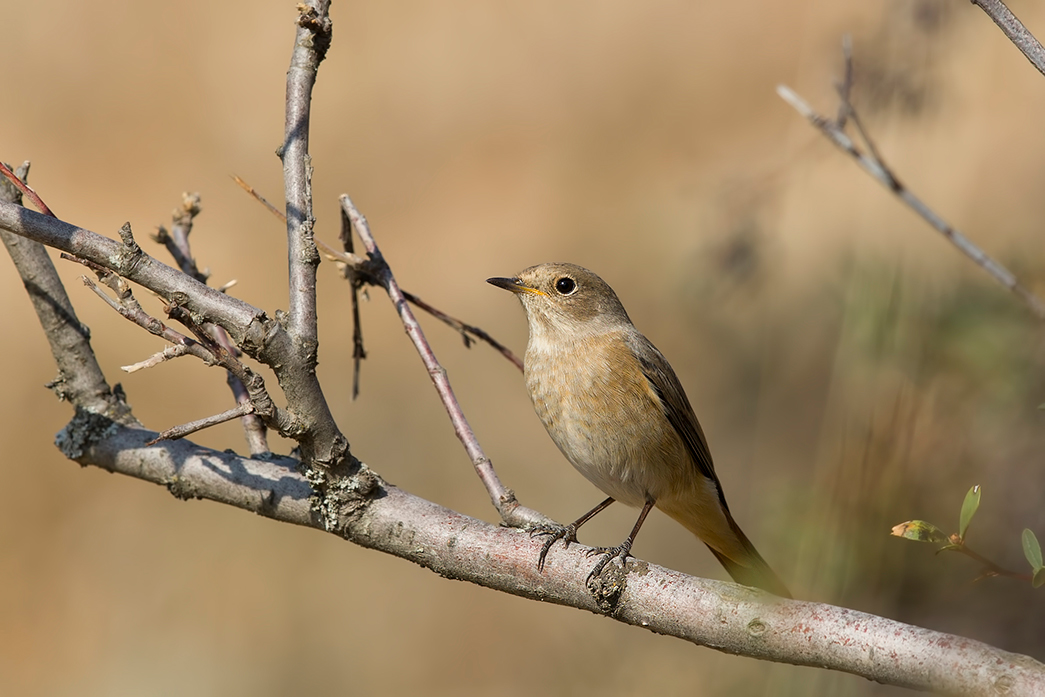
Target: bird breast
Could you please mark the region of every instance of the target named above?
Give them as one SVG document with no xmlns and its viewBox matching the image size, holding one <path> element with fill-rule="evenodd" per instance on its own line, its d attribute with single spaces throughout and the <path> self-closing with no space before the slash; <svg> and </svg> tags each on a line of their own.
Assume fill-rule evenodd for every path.
<svg viewBox="0 0 1045 697">
<path fill-rule="evenodd" d="M 649 499 L 674 498 L 693 485 L 696 469 L 681 439 L 665 417 L 660 401 L 642 371 L 639 363 L 618 333 L 586 337 L 584 342 L 555 342 L 532 336 L 525 357 L 525 379 L 535 410 L 555 444 L 576 469 L 603 492 L 626 505 L 641 506 Z"/>
</svg>

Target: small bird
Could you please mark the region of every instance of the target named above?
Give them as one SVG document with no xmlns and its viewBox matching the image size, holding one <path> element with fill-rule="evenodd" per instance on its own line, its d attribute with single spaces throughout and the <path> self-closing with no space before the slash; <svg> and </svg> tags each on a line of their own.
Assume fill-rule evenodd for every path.
<svg viewBox="0 0 1045 697">
<path fill-rule="evenodd" d="M 593 272 L 574 264 L 548 263 L 527 268 L 513 278 L 491 277 L 488 282 L 519 296 L 529 323 L 529 338 L 524 361 L 525 382 L 537 414 L 557 446 L 575 468 L 610 498 L 568 526 L 539 531 L 549 535 L 537 565 L 542 569 L 549 549 L 560 538 L 566 546 L 575 541 L 577 529 L 616 500 L 642 510 L 632 532 L 620 546 L 592 551 L 603 556 L 589 577 L 597 577 L 611 559 L 628 557 L 635 537 L 654 505 L 688 529 L 706 544 L 736 582 L 790 598 L 790 593 L 733 520 L 716 475 L 707 442 L 683 388 L 666 358 L 636 329 L 612 288 Z"/>
</svg>

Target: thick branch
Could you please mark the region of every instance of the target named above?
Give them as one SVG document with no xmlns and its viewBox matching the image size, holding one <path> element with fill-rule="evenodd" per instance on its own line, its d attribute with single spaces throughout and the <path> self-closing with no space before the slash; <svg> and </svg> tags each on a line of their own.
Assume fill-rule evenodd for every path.
<svg viewBox="0 0 1045 697">
<path fill-rule="evenodd" d="M 0 227 L 19 235 L 82 258 L 109 269 L 131 281 L 149 289 L 166 299 L 183 298 L 182 305 L 191 312 L 224 327 L 239 346 L 249 338 L 257 345 L 276 340 L 281 332 L 276 323 L 267 320 L 264 312 L 246 303 L 200 283 L 143 252 L 128 250 L 122 243 L 51 217 L 24 208 L 16 204 L 0 202 Z"/>
<path fill-rule="evenodd" d="M 69 401 L 89 411 L 104 414 L 127 423 L 135 423 L 127 407 L 111 390 L 90 346 L 90 331 L 78 318 L 50 257 L 43 244 L 17 235 L 6 230 L 0 230 L 0 236 L 22 280 L 49 343 L 58 368 L 58 377 L 50 384 L 60 399 Z M 19 192 L 5 178 L 0 185 L 0 204 L 21 210 Z M 28 162 L 18 169 L 18 176 L 24 180 L 28 173 Z M 55 220 L 35 213 L 44 219 Z"/>
<path fill-rule="evenodd" d="M 845 671 L 883 683 L 950 694 L 1041 694 L 1045 689 L 1045 666 L 1026 656 L 1005 652 L 981 643 L 834 606 L 807 602 L 770 599 L 768 595 L 730 583 L 694 578 L 638 560 L 630 560 L 625 588 L 611 615 L 613 619 L 729 653 L 780 662 Z M 451 511 L 385 483 L 364 466 L 345 482 L 351 509 L 342 535 L 352 542 L 413 561 L 444 576 L 524 597 L 604 614 L 584 585 L 591 563 L 582 544 L 558 552 L 542 574 L 535 569 L 541 542 L 518 530 L 495 526 Z M 206 449 L 184 440 L 146 448 L 155 433 L 100 423 L 78 416 L 58 438 L 64 451 L 78 461 L 161 484 L 181 498 L 209 498 L 292 524 L 322 528 L 309 509 L 309 483 L 291 469 L 292 461 L 255 460 Z"/>
<path fill-rule="evenodd" d="M 329 0 L 318 0 L 308 5 L 299 5 L 298 27 L 287 79 L 285 126 L 285 139 L 280 152 L 283 161 L 288 241 L 289 285 L 289 331 L 304 351 L 314 352 L 318 342 L 316 304 L 316 272 L 319 262 L 319 255 L 313 240 L 314 224 L 310 179 L 311 175 L 311 161 L 308 153 L 311 97 L 319 66 L 330 44 L 332 27 L 328 14 Z"/>
</svg>

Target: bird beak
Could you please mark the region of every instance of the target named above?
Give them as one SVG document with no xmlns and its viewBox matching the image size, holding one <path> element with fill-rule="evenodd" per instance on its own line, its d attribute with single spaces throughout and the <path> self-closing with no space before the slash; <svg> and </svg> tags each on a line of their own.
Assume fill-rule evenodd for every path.
<svg viewBox="0 0 1045 697">
<path fill-rule="evenodd" d="M 511 278 L 495 277 L 487 279 L 487 282 L 498 287 L 508 290 L 516 294 L 527 293 L 537 295 L 548 295 L 536 288 L 524 284 L 517 278 Z"/>
</svg>

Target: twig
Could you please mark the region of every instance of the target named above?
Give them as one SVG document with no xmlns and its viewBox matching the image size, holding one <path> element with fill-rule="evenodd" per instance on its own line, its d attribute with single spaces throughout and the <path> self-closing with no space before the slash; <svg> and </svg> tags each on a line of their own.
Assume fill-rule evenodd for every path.
<svg viewBox="0 0 1045 697">
<path fill-rule="evenodd" d="M 1001 0 L 970 0 L 973 4 L 979 7 L 991 18 L 1009 39 L 1041 73 L 1045 76 L 1045 49 L 1042 45 L 1026 28 Z"/>
<path fill-rule="evenodd" d="M 149 368 L 157 365 L 161 363 L 187 354 L 187 352 L 185 344 L 175 344 L 169 346 L 145 360 L 137 363 L 125 366 L 121 366 L 121 370 L 130 373 Z"/>
<path fill-rule="evenodd" d="M 404 298 L 410 303 L 448 325 L 461 334 L 466 347 L 470 347 L 473 339 L 487 343 L 500 353 L 521 371 L 523 370 L 523 361 L 509 349 L 479 327 L 464 322 L 436 308 L 405 289 L 401 289 Z M 381 286 L 381 282 L 373 273 L 370 261 L 351 252 L 339 252 L 317 239 L 317 244 L 329 259 L 352 271 L 358 279 L 372 285 Z"/>
<path fill-rule="evenodd" d="M 958 534 L 952 534 L 950 538 L 950 545 L 943 548 L 939 551 L 952 551 L 961 553 L 980 563 L 984 568 L 981 574 L 981 578 L 985 576 L 1001 576 L 1031 583 L 1034 574 L 1015 572 L 1004 568 L 971 549 Z"/>
<path fill-rule="evenodd" d="M 864 154 L 836 122 L 814 112 L 811 107 L 787 86 L 778 85 L 777 94 L 794 108 L 834 144 L 852 157 L 862 168 L 899 198 L 967 256 L 980 266 L 998 282 L 1007 288 L 1019 298 L 1041 319 L 1045 319 L 1045 303 L 1019 283 L 1015 275 L 1004 266 L 987 255 L 959 231 L 946 222 L 903 185 L 881 158 L 876 156 L 870 140 L 859 125 L 858 118 L 850 103 L 847 112 L 863 135 L 871 154 Z"/>
<path fill-rule="evenodd" d="M 330 259 L 342 265 L 343 273 L 352 286 L 353 342 L 354 373 L 353 384 L 353 400 L 358 396 L 359 385 L 360 361 L 366 357 L 358 309 L 358 285 L 364 282 L 374 286 L 381 284 L 366 268 L 367 260 L 355 255 L 350 229 L 346 232 L 345 224 L 347 219 L 342 211 L 342 226 L 341 239 L 345 252 L 339 252 L 316 237 L 314 242 Z M 443 322 L 461 334 L 466 347 L 470 347 L 472 338 L 486 342 L 522 371 L 524 362 L 509 349 L 479 327 L 468 324 L 443 312 L 406 290 L 402 290 L 403 296 L 412 304 Z M 238 176 L 232 175 L 235 182 L 256 200 L 266 207 L 274 215 L 286 223 L 286 216 L 269 202 L 247 182 Z"/>
<path fill-rule="evenodd" d="M 237 175 L 231 175 L 234 180 L 239 186 L 256 200 L 264 206 L 275 216 L 285 223 L 286 221 L 286 215 L 272 204 L 243 179 Z"/>
<path fill-rule="evenodd" d="M 189 240 L 194 220 L 201 210 L 200 195 L 184 193 L 182 199 L 182 205 L 172 212 L 172 227 L 169 234 L 161 225 L 153 239 L 165 246 L 183 272 L 204 284 L 208 281 L 208 273 L 199 271 Z M 252 409 L 241 418 L 244 436 L 251 454 L 258 455 L 270 452 L 264 421 Z M 227 369 L 226 381 L 238 404 L 242 405 L 250 401 L 249 392 L 237 372 Z M 238 360 L 238 352 L 222 327 L 210 323 L 206 328 L 209 335 L 227 354 Z M 232 284 L 227 284 L 219 290 L 226 291 Z"/>
<path fill-rule="evenodd" d="M 253 406 L 250 402 L 246 402 L 222 413 L 173 427 L 162 432 L 153 439 L 146 443 L 146 448 L 164 440 L 174 440 L 179 439 L 198 431 L 253 413 Z"/>
<path fill-rule="evenodd" d="M 217 357 L 206 347 L 171 328 L 161 321 L 145 312 L 136 301 L 132 302 L 117 301 L 111 298 L 88 277 L 82 276 L 82 282 L 93 291 L 120 315 L 151 333 L 162 338 L 175 346 L 180 346 L 184 352 L 203 360 L 206 365 L 213 365 L 217 363 Z"/>
<path fill-rule="evenodd" d="M 56 217 L 35 191 L 24 180 L 28 172 L 28 162 L 24 163 L 25 175 L 20 177 L 10 170 L 6 163 L 0 162 L 0 173 L 23 195 L 28 197 L 42 214 L 52 217 Z"/>
<path fill-rule="evenodd" d="M 361 361 L 366 358 L 366 353 L 363 340 L 358 297 L 359 291 L 365 281 L 363 275 L 356 270 L 357 266 L 344 263 L 342 267 L 344 277 L 349 281 L 352 318 L 353 326 L 353 382 L 352 395 L 353 401 L 358 397 L 361 367 Z M 352 223 L 342 207 L 341 214 L 341 230 L 339 236 L 343 246 L 346 258 L 354 257 L 354 241 L 352 233 Z"/>
<path fill-rule="evenodd" d="M 513 492 L 501 483 L 490 460 L 483 452 L 454 394 L 445 370 L 438 362 L 403 294 L 374 240 L 365 217 L 359 212 L 346 194 L 339 198 L 342 208 L 367 250 L 372 271 L 381 286 L 386 290 L 422 360 L 450 417 L 456 434 L 461 441 L 493 503 L 505 523 L 512 526 L 521 527 L 551 523 L 545 516 L 519 504 Z"/>
<path fill-rule="evenodd" d="M 191 251 L 188 238 L 193 226 L 194 219 L 201 211 L 201 199 L 198 193 L 183 193 L 182 205 L 173 211 L 172 216 L 173 225 L 169 233 L 164 226 L 159 226 L 153 238 L 156 242 L 164 245 L 182 271 L 201 282 L 206 284 L 209 274 L 200 272 Z"/>
</svg>

